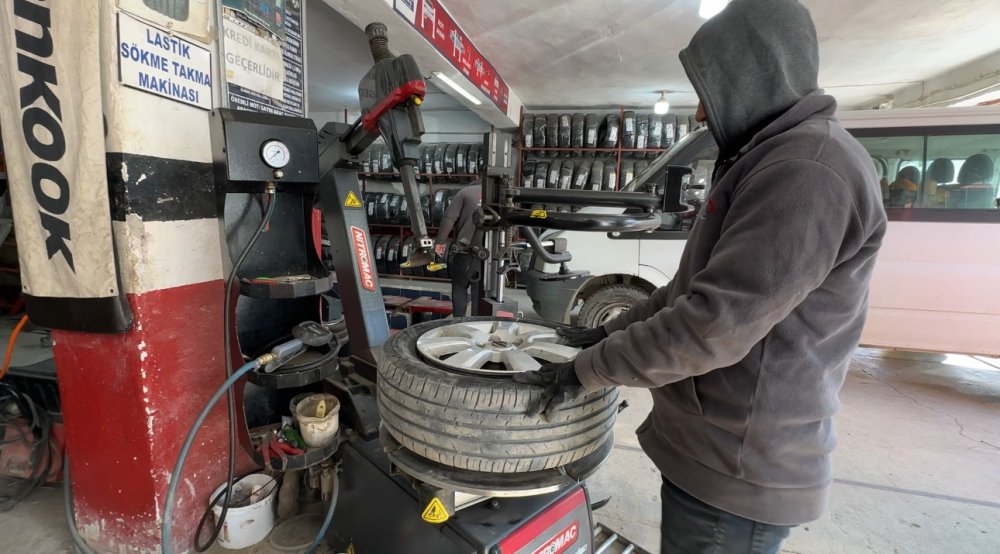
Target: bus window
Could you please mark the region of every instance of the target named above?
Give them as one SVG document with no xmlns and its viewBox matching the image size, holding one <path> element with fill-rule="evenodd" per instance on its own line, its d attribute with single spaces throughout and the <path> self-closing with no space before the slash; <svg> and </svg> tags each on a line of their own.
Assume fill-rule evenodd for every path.
<svg viewBox="0 0 1000 554">
<path fill-rule="evenodd" d="M 883 200 L 886 207 L 913 207 L 917 198 L 924 165 L 923 155 L 925 139 L 921 136 L 863 136 L 858 139 L 875 161 L 877 170 L 881 170 L 883 165 L 888 172 L 879 176 L 888 183 L 883 183 Z"/>
<path fill-rule="evenodd" d="M 966 135 L 934 136 L 928 137 L 927 154 L 928 160 L 933 160 L 928 168 L 921 207 L 935 208 L 984 209 L 998 209 L 998 161 L 1000 157 L 1000 135 Z"/>
</svg>

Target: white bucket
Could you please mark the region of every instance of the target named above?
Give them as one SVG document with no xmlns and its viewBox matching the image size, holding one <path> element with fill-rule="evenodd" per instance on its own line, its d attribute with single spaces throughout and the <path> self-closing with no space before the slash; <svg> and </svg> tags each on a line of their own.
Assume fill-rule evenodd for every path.
<svg viewBox="0 0 1000 554">
<path fill-rule="evenodd" d="M 299 429 L 306 446 L 316 448 L 327 446 L 333 441 L 339 429 L 339 413 L 340 405 L 338 400 L 335 396 L 328 394 L 314 394 L 304 398 L 295 405 L 294 414 L 299 424 Z M 326 401 L 326 414 L 320 418 L 315 417 L 317 407 L 320 401 Z"/>
<path fill-rule="evenodd" d="M 274 478 L 264 474 L 252 474 L 233 485 L 232 497 L 237 500 L 251 495 L 264 494 L 263 498 L 246 506 L 229 508 L 224 524 L 217 540 L 222 548 L 235 550 L 251 547 L 264 540 L 274 527 L 274 503 L 279 488 Z M 221 516 L 224 499 L 224 495 L 213 508 L 216 523 Z M 213 492 L 210 499 L 214 500 L 225 488 L 225 483 Z"/>
</svg>

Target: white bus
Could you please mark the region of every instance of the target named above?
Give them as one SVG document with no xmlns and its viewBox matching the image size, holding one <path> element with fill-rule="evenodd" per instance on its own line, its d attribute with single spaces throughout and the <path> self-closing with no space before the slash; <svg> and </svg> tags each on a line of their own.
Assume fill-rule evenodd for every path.
<svg viewBox="0 0 1000 554">
<path fill-rule="evenodd" d="M 840 112 L 840 121 L 867 148 L 881 177 L 889 227 L 873 277 L 868 318 L 862 339 L 863 345 L 902 349 L 1000 356 L 1000 214 L 997 185 L 1000 175 L 1000 108 L 981 107 Z M 536 311 L 544 318 L 569 323 L 573 312 L 579 307 L 578 324 L 592 326 L 607 321 L 669 282 L 675 274 L 692 219 L 666 216 L 661 230 L 646 234 L 619 236 L 581 232 L 548 232 L 545 238 L 564 238 L 573 257 L 569 272 L 534 260 L 523 276 Z M 717 154 L 711 134 L 704 128 L 694 132 L 658 158 L 632 185 L 632 189 L 661 182 L 667 165 L 688 165 L 695 170 L 687 195 L 691 204 L 697 205 L 706 197 Z"/>
</svg>

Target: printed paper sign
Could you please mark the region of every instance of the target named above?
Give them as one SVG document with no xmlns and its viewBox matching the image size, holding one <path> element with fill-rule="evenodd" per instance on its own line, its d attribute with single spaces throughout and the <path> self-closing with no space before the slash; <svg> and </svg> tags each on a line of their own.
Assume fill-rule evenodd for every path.
<svg viewBox="0 0 1000 554">
<path fill-rule="evenodd" d="M 125 14 L 118 14 L 119 48 L 118 48 L 120 81 L 126 86 L 208 110 L 212 109 L 212 97 L 211 54 L 209 50 L 143 23 Z"/>
<path fill-rule="evenodd" d="M 281 45 L 273 40 L 262 36 L 253 29 L 245 26 L 238 20 L 227 15 L 224 19 L 224 37 L 226 77 L 228 83 L 280 100 L 284 98 L 285 67 Z"/>
</svg>

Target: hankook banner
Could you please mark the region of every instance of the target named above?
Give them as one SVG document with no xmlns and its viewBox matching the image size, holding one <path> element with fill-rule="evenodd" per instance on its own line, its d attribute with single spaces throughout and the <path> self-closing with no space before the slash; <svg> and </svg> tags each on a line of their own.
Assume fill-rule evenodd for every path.
<svg viewBox="0 0 1000 554">
<path fill-rule="evenodd" d="M 29 316 L 35 324 L 61 329 L 91 332 L 123 332 L 130 326 L 132 317 L 118 280 L 112 232 L 105 157 L 98 27 L 99 9 L 97 2 L 43 2 L 39 0 L 6 0 L 0 4 L 0 120 L 20 262 L 21 278 Z"/>
</svg>

